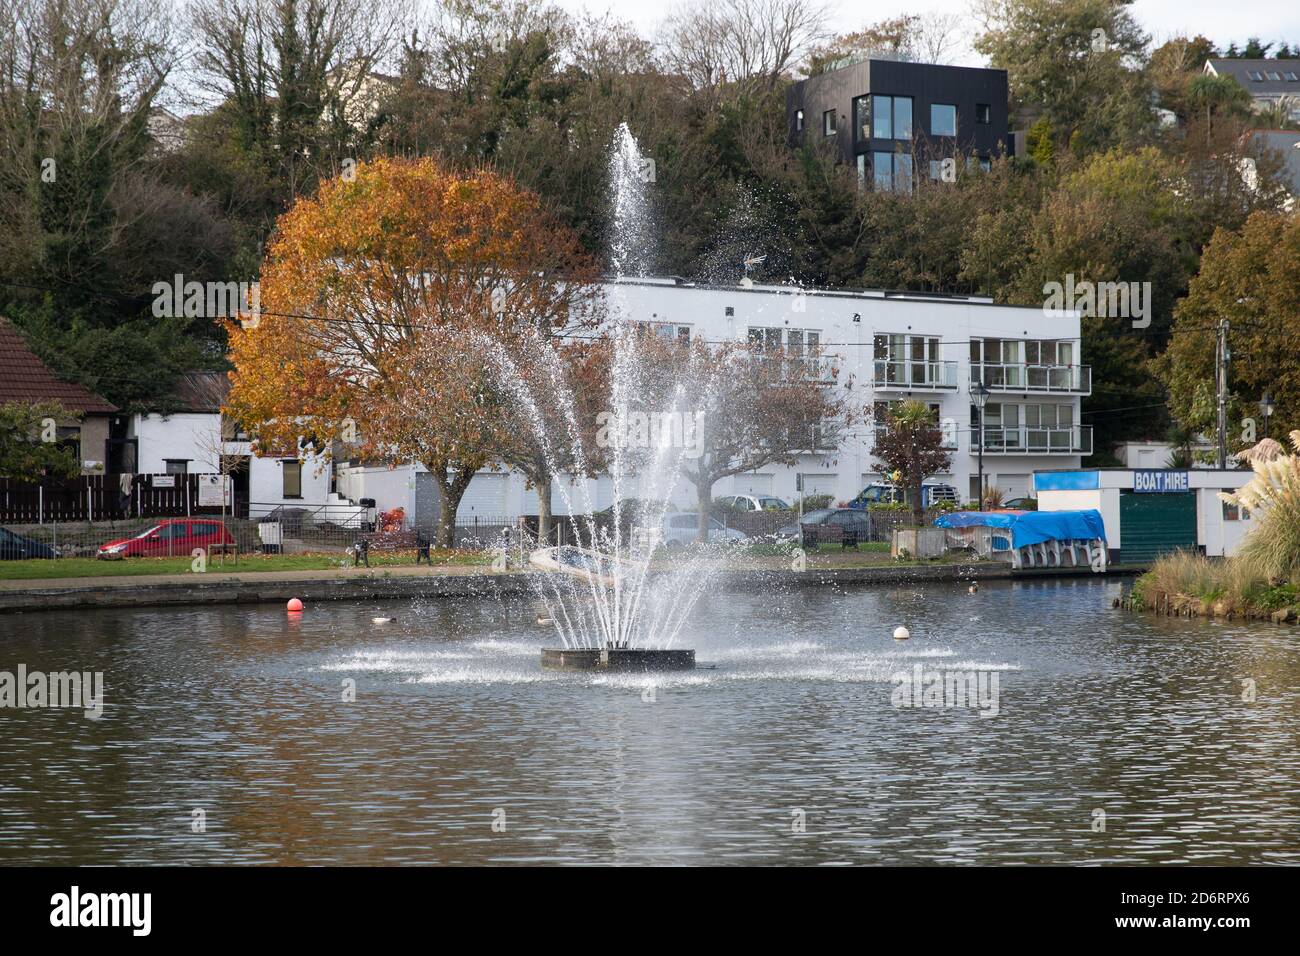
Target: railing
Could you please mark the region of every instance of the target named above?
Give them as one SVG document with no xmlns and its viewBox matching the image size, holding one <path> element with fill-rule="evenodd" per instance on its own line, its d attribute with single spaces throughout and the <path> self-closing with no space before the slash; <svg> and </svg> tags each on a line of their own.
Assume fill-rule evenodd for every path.
<svg viewBox="0 0 1300 956">
<path fill-rule="evenodd" d="M 984 454 L 1092 454 L 1092 425 L 1082 425 L 1046 427 L 1022 426 L 1015 427 L 985 426 L 984 431 Z M 971 452 L 976 455 L 979 445 L 979 436 L 975 432 Z"/>
<path fill-rule="evenodd" d="M 876 359 L 873 366 L 873 386 L 879 389 L 917 390 L 922 389 L 957 389 L 957 361 L 895 361 Z"/>
<path fill-rule="evenodd" d="M 1091 394 L 1091 366 L 1062 365 L 994 364 L 971 365 L 971 384 L 982 382 L 989 389 L 1002 389 L 1026 392 L 1046 392 L 1080 394 Z"/>
<path fill-rule="evenodd" d="M 765 363 L 779 363 L 783 377 L 790 380 L 829 383 L 836 381 L 840 370 L 841 359 L 840 355 L 818 354 L 799 356 L 785 352 L 778 354 L 757 356 Z"/>
<path fill-rule="evenodd" d="M 934 428 L 941 434 L 941 443 L 940 447 L 946 450 L 956 450 L 958 446 L 958 434 L 959 430 L 955 420 L 946 419 Z M 874 443 L 878 445 L 889 430 L 884 425 L 876 424 L 873 429 L 874 435 Z"/>
</svg>

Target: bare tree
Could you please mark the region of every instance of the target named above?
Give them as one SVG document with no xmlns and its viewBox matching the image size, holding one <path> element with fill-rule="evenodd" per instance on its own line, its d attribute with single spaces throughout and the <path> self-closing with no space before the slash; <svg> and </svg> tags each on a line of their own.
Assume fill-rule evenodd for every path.
<svg viewBox="0 0 1300 956">
<path fill-rule="evenodd" d="M 366 89 L 376 70 L 397 50 L 408 9 L 407 0 L 370 0 L 362 5 L 345 0 L 191 0 L 189 11 L 191 31 L 197 43 L 195 58 L 197 84 L 232 108 L 245 145 L 273 149 L 289 175 L 288 186 L 296 185 L 295 168 L 309 164 L 327 123 L 343 121 L 346 105 Z"/>
<path fill-rule="evenodd" d="M 76 190 L 78 171 L 57 168 L 70 162 L 84 170 L 104 166 L 120 172 L 143 164 L 146 119 L 177 58 L 170 6 L 165 0 L 15 0 L 0 7 L 0 153 L 6 158 L 0 167 L 0 257 L 10 268 L 42 260 L 48 250 L 38 248 L 42 227 L 36 198 L 43 186 L 72 183 L 72 188 L 61 187 L 59 235 L 85 237 L 87 242 L 75 247 L 83 254 L 101 253 L 114 235 L 98 225 L 113 218 L 108 197 L 98 189 Z"/>
<path fill-rule="evenodd" d="M 662 25 L 662 46 L 667 67 L 685 77 L 696 90 L 713 89 L 732 82 L 759 89 L 772 89 L 782 75 L 788 73 L 807 50 L 824 37 L 828 17 L 827 8 L 818 0 L 695 0 L 671 13 Z"/>
</svg>

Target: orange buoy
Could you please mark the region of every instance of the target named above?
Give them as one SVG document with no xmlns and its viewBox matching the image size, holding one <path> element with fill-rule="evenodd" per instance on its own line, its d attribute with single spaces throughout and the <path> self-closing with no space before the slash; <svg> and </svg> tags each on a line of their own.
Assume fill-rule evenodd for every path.
<svg viewBox="0 0 1300 956">
<path fill-rule="evenodd" d="M 290 612 L 303 612 L 303 604 L 301 600 L 295 597 L 290 599 L 287 603 L 287 610 Z"/>
</svg>

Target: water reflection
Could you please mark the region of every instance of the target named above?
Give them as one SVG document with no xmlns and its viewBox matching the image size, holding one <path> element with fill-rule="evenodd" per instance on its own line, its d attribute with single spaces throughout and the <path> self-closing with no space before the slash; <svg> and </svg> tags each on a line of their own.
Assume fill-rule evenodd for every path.
<svg viewBox="0 0 1300 956">
<path fill-rule="evenodd" d="M 1063 581 L 985 587 L 972 596 L 961 586 L 714 594 L 697 606 L 686 642 L 712 669 L 655 678 L 541 672 L 536 649 L 550 637 L 529 601 L 321 604 L 292 623 L 278 607 L 62 612 L 0 616 L 1 670 L 103 670 L 106 716 L 95 722 L 72 710 L 0 710 L 0 861 L 7 863 L 196 863 L 743 862 L 766 863 L 1300 863 L 1299 644 L 1288 628 L 1147 619 L 1110 610 L 1116 583 Z M 916 663 L 955 670 L 997 669 L 1001 714 L 986 720 L 970 709 L 894 709 L 890 677 Z M 889 636 L 900 622 L 914 634 L 905 644 Z M 1257 701 L 1241 701 L 1245 679 L 1255 681 Z M 343 701 L 346 680 L 356 681 L 356 701 Z M 1105 833 L 1092 830 L 1097 809 L 1106 813 Z M 205 828 L 195 833 L 193 810 L 206 812 Z M 795 810 L 803 811 L 807 832 L 794 832 Z M 382 612 L 398 620 L 378 627 L 370 619 Z"/>
</svg>

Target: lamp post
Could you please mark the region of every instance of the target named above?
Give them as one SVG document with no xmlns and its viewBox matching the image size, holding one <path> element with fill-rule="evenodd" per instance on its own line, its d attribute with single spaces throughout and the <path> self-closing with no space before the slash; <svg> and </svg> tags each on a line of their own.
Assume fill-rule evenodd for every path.
<svg viewBox="0 0 1300 956">
<path fill-rule="evenodd" d="M 977 510 L 983 511 L 983 472 L 982 463 L 983 441 L 983 413 L 989 392 L 980 380 L 971 387 L 971 398 L 977 411 L 978 422 L 973 432 L 978 443 L 977 488 Z"/>
<path fill-rule="evenodd" d="M 1268 391 L 1265 391 L 1262 396 L 1258 404 L 1259 409 L 1264 422 L 1264 438 L 1269 438 L 1269 421 L 1275 409 L 1275 405 Z"/>
</svg>

